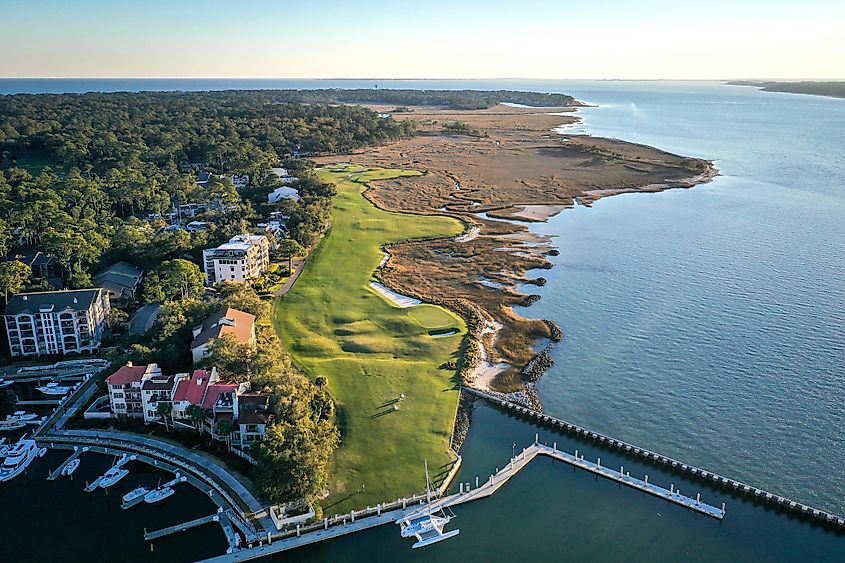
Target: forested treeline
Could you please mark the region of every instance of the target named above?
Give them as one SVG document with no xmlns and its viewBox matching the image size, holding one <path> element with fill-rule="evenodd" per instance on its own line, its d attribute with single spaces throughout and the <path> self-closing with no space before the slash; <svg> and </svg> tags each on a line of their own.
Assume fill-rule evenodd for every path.
<svg viewBox="0 0 845 563">
<path fill-rule="evenodd" d="M 402 89 L 328 89 L 324 90 L 307 90 L 291 91 L 292 98 L 305 102 L 325 103 L 330 102 L 388 104 L 403 105 L 444 106 L 456 109 L 465 109 L 469 110 L 489 108 L 503 102 L 542 107 L 568 107 L 578 103 L 571 95 L 504 90 L 485 91 L 481 90 L 424 90 Z"/>
<path fill-rule="evenodd" d="M 200 251 L 246 230 L 257 217 L 255 207 L 224 175 L 248 174 L 252 185 L 242 191 L 273 185 L 277 179 L 268 170 L 281 161 L 299 176 L 300 203 L 285 203 L 292 238 L 310 248 L 328 224 L 332 190 L 315 180 L 308 163 L 291 157 L 295 154 L 346 151 L 365 145 L 385 142 L 410 133 L 414 124 L 381 118 L 373 111 L 359 107 L 292 103 L 290 92 L 230 92 L 27 95 L 0 96 L 0 251 L 4 255 L 21 245 L 56 256 L 70 287 L 89 287 L 93 271 L 105 261 L 125 259 L 147 269 L 170 259 L 187 256 L 198 259 Z M 181 202 L 213 203 L 217 210 L 206 231 L 156 233 L 164 221 L 144 221 L 148 214 L 164 216 Z M 22 275 L 11 271 L 3 291 L 20 291 Z M 216 173 L 208 182 L 196 183 L 198 169 Z"/>
</svg>

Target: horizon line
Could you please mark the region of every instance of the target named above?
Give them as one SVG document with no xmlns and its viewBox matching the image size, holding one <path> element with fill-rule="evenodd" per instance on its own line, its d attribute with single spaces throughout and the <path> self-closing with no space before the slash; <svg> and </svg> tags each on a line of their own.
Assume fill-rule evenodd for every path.
<svg viewBox="0 0 845 563">
<path fill-rule="evenodd" d="M 759 78 L 740 77 L 722 78 L 548 78 L 526 77 L 486 77 L 476 78 L 412 77 L 395 78 L 387 77 L 284 77 L 250 76 L 229 77 L 215 76 L 0 76 L 0 80 L 281 80 L 326 81 L 376 81 L 380 80 L 389 81 L 593 81 L 648 82 L 720 82 L 743 81 L 779 81 L 802 82 L 845 82 L 845 77 L 839 78 L 819 78 L 773 77 Z"/>
</svg>

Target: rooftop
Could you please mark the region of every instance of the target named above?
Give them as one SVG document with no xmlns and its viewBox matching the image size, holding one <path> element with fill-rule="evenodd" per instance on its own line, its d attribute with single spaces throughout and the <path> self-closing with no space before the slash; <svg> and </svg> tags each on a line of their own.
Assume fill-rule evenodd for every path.
<svg viewBox="0 0 845 563">
<path fill-rule="evenodd" d="M 191 404 L 198 405 L 202 404 L 203 398 L 211 378 L 210 372 L 198 369 L 193 372 L 192 376 L 179 382 L 173 396 L 173 400 L 177 402 L 182 401 L 186 401 Z"/>
<path fill-rule="evenodd" d="M 191 345 L 192 349 L 202 345 L 213 339 L 232 334 L 240 343 L 248 343 L 252 338 L 255 316 L 233 308 L 224 308 L 209 317 L 201 326 Z"/>
<path fill-rule="evenodd" d="M 224 383 L 213 383 L 215 384 L 208 385 L 206 393 L 201 406 L 205 409 L 210 409 L 215 406 L 219 397 L 224 394 L 230 394 L 236 391 L 240 387 L 236 384 Z M 231 406 L 231 401 L 228 406 Z"/>
<path fill-rule="evenodd" d="M 174 376 L 170 375 L 157 375 L 143 382 L 142 387 L 141 385 L 142 390 L 147 390 L 151 391 L 158 390 L 170 390 L 173 388 L 174 380 Z"/>
<path fill-rule="evenodd" d="M 134 366 L 130 361 L 125 365 L 120 367 L 117 371 L 106 378 L 106 383 L 114 385 L 124 385 L 133 382 L 140 382 L 147 371 L 153 372 L 159 368 L 156 364 Z"/>
<path fill-rule="evenodd" d="M 48 308 L 51 312 L 60 312 L 66 310 L 83 311 L 88 309 L 105 291 L 101 288 L 92 289 L 52 291 L 15 294 L 11 297 L 5 310 L 5 315 L 15 315 L 23 313 L 35 314 Z"/>
</svg>

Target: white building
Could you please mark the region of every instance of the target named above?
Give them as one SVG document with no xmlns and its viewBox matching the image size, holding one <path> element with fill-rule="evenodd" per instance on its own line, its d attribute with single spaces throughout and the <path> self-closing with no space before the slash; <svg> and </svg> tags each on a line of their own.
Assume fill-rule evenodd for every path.
<svg viewBox="0 0 845 563">
<path fill-rule="evenodd" d="M 224 281 L 249 282 L 258 278 L 269 268 L 269 241 L 265 235 L 237 235 L 228 242 L 214 249 L 207 249 L 203 251 L 203 262 L 207 283 L 211 285 Z"/>
<path fill-rule="evenodd" d="M 106 379 L 110 410 L 115 417 L 143 418 L 145 423 L 151 423 L 161 418 L 158 412 L 158 404 L 163 401 L 170 405 L 177 382 L 174 376 L 165 375 L 157 364 L 135 366 L 130 361 Z"/>
<path fill-rule="evenodd" d="M 191 344 L 192 357 L 195 364 L 199 362 L 206 355 L 208 347 L 213 340 L 228 335 L 233 336 L 239 343 L 254 345 L 256 340 L 255 325 L 255 316 L 251 314 L 232 308 L 225 308 L 218 311 L 205 320 L 202 325 L 193 328 L 193 340 Z"/>
<path fill-rule="evenodd" d="M 31 356 L 91 352 L 98 349 L 106 328 L 110 304 L 107 290 L 100 288 L 69 291 L 55 291 L 15 294 L 9 301 L 4 314 L 7 336 L 12 356 Z"/>
<path fill-rule="evenodd" d="M 271 193 L 268 194 L 268 203 L 276 203 L 284 199 L 291 199 L 297 201 L 300 199 L 299 193 L 297 189 L 287 186 L 276 187 Z"/>
</svg>

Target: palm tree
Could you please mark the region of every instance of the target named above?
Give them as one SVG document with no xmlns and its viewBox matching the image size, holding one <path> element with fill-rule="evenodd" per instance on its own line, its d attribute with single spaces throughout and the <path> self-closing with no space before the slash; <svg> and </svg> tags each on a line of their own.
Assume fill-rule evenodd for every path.
<svg viewBox="0 0 845 563">
<path fill-rule="evenodd" d="M 164 422 L 166 428 L 169 433 L 168 417 L 171 415 L 172 406 L 170 402 L 164 401 L 158 401 L 156 408 L 156 413 Z"/>
<path fill-rule="evenodd" d="M 231 452 L 231 434 L 234 428 L 232 422 L 226 419 L 221 419 L 217 424 L 216 430 L 217 434 L 224 437 L 227 445 L 227 449 Z"/>
<path fill-rule="evenodd" d="M 203 408 L 198 405 L 189 405 L 186 409 L 186 413 L 200 434 L 202 434 L 202 424 L 205 419 L 205 412 Z"/>
</svg>

